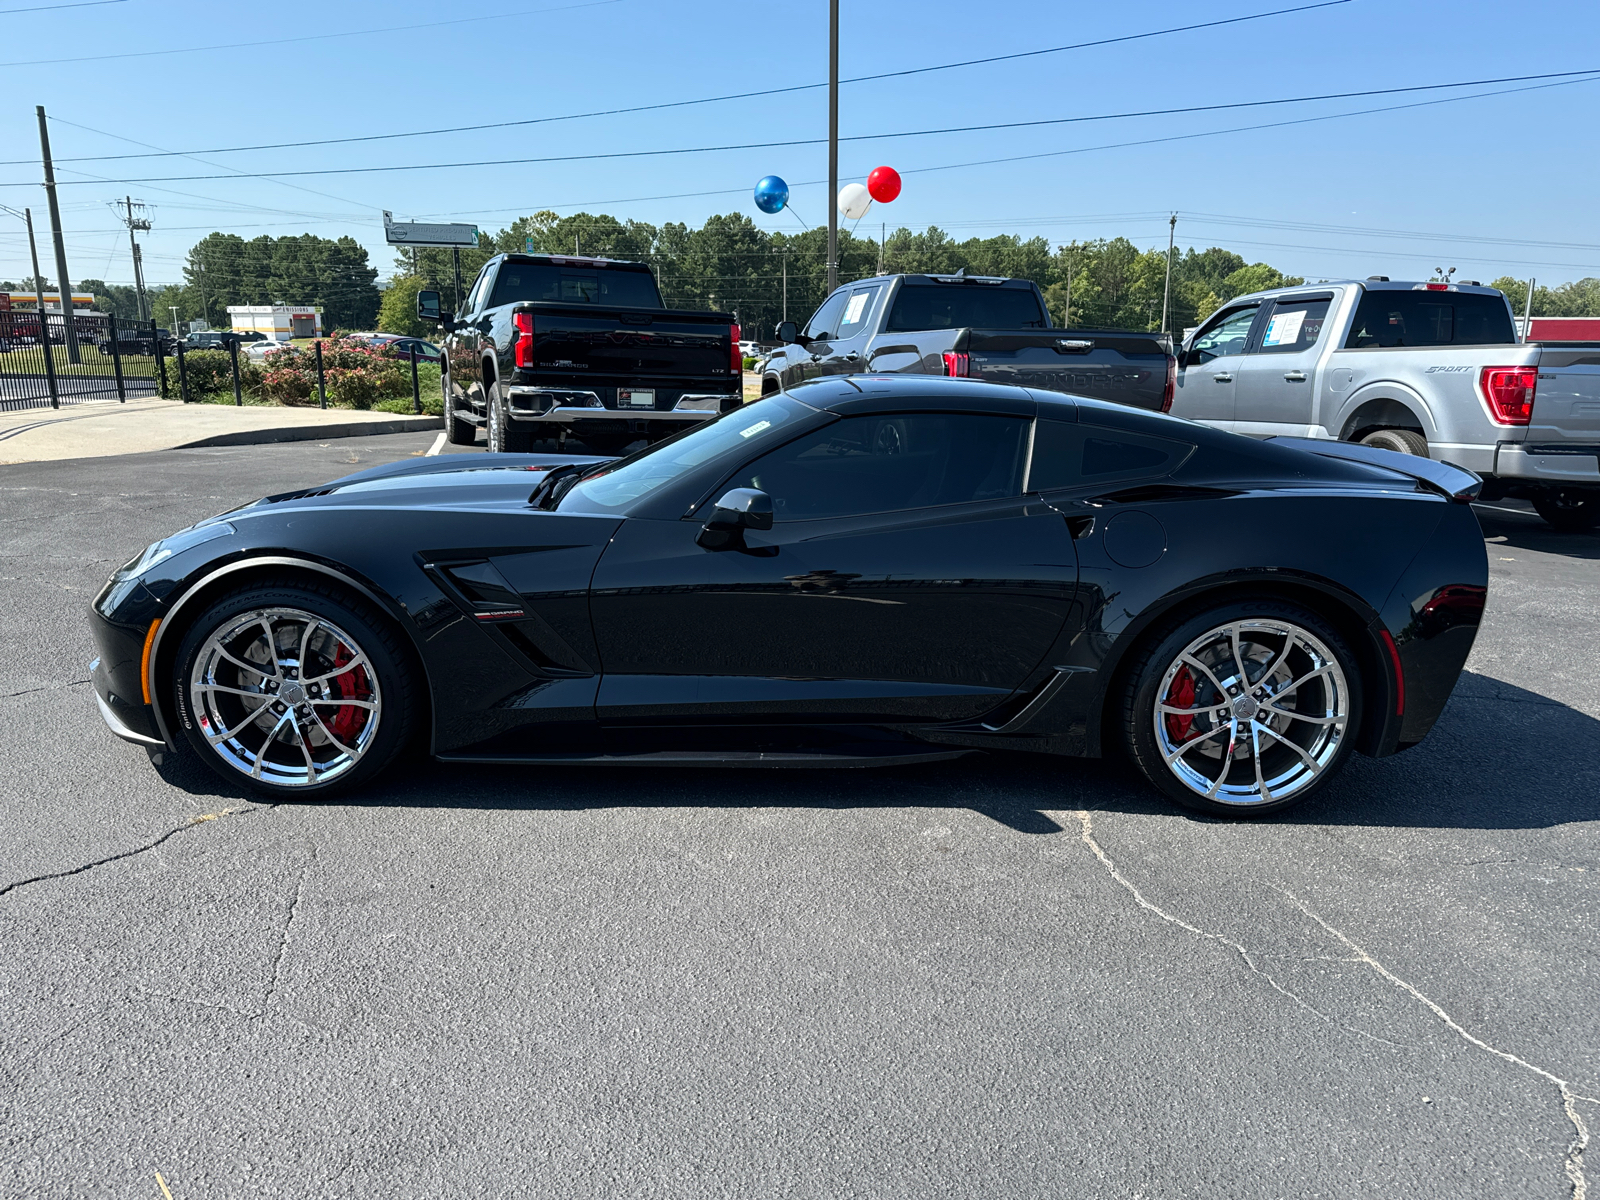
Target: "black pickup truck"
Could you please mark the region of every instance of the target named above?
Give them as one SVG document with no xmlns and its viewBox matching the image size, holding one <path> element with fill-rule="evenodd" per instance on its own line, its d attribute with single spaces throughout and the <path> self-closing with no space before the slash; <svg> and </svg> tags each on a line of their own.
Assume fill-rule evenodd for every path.
<svg viewBox="0 0 1600 1200">
<path fill-rule="evenodd" d="M 1168 335 L 1119 331 L 1056 329 L 1038 287 L 1029 280 L 957 275 L 889 275 L 842 285 L 825 300 L 801 332 L 792 321 L 780 323 L 776 330 L 782 345 L 765 363 L 762 386 L 764 396 L 823 375 L 891 372 L 963 376 L 1091 397 L 1158 411 L 1170 409 L 1175 387 L 1175 360 Z"/>
<path fill-rule="evenodd" d="M 743 401 L 739 326 L 729 313 L 665 309 L 650 268 L 640 263 L 581 257 L 503 254 L 484 264 L 458 314 L 442 313 L 438 292 L 419 292 L 418 316 L 444 328 L 442 384 L 448 438 L 459 445 L 473 442 L 479 425 L 486 428 L 489 451 L 529 451 L 538 438 L 555 438 L 563 449 L 568 434 L 577 437 L 595 454 L 614 455 L 639 437 L 655 440 L 738 406 Z"/>
</svg>

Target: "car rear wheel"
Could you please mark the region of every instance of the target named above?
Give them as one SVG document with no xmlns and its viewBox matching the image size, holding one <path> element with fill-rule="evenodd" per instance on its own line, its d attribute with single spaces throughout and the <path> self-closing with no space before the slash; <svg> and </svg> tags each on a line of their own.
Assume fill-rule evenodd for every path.
<svg viewBox="0 0 1600 1200">
<path fill-rule="evenodd" d="M 533 433 L 514 429 L 508 419 L 499 392 L 497 382 L 491 382 L 486 389 L 487 433 L 487 449 L 491 452 L 526 453 L 532 449 Z"/>
<path fill-rule="evenodd" d="M 1398 428 L 1388 428 L 1374 431 L 1361 438 L 1361 444 L 1422 457 L 1428 457 L 1428 447 L 1426 439 L 1422 434 L 1408 429 Z"/>
<path fill-rule="evenodd" d="M 1571 489 L 1562 489 L 1533 501 L 1534 508 L 1551 527 L 1562 532 L 1579 533 L 1588 531 L 1600 524 L 1600 492 Z"/>
<path fill-rule="evenodd" d="M 321 798 L 359 786 L 381 772 L 413 739 L 420 705 L 418 678 L 398 632 L 371 606 L 335 587 L 286 585 L 247 588 L 216 601 L 189 627 L 180 645 L 171 687 L 185 738 L 207 766 L 225 779 L 280 799 Z"/>
<path fill-rule="evenodd" d="M 1283 601 L 1265 600 L 1232 603 L 1187 619 L 1150 642 L 1135 661 L 1125 696 L 1124 737 L 1133 761 L 1154 785 L 1184 807 L 1219 815 L 1246 816 L 1281 810 L 1316 793 L 1342 768 L 1359 725 L 1361 688 L 1358 661 L 1336 631 L 1311 611 Z"/>
</svg>

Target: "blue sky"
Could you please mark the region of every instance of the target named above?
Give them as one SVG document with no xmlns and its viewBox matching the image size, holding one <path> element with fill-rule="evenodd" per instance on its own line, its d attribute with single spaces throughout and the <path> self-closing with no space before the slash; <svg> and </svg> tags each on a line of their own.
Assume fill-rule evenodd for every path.
<svg viewBox="0 0 1600 1200">
<path fill-rule="evenodd" d="M 176 280 L 185 249 L 206 233 L 355 235 L 385 276 L 392 266 L 379 215 L 469 221 L 491 230 L 541 208 L 696 224 L 714 212 L 743 211 L 768 228 L 798 229 L 795 215 L 762 216 L 750 200 L 756 178 L 774 172 L 792 182 L 794 213 L 813 225 L 826 221 L 824 144 L 593 161 L 262 179 L 171 177 L 562 156 L 825 138 L 825 88 L 670 110 L 366 144 L 117 161 L 68 159 L 161 150 L 189 151 L 551 116 L 824 82 L 827 68 L 826 0 L 735 6 L 692 0 L 489 0 L 474 10 L 411 1 L 270 7 L 134 0 L 30 10 L 26 0 L 3 0 L 5 100 L 0 114 L 0 184 L 1 204 L 30 207 L 45 230 L 34 104 L 46 104 L 61 181 L 64 216 L 71 277 L 132 281 L 126 233 L 105 202 L 130 194 L 151 204 L 155 229 L 143 237 L 148 281 Z M 1375 274 L 1423 279 L 1438 265 L 1484 281 L 1506 273 L 1554 284 L 1600 272 L 1595 81 L 1345 118 L 1116 148 L 1109 146 L 1442 98 L 1444 93 L 850 143 L 841 147 L 841 184 L 887 162 L 905 174 L 902 198 L 870 212 L 858 231 L 937 225 L 959 238 L 1000 233 L 1042 234 L 1055 242 L 1123 234 L 1142 246 L 1165 244 L 1167 212 L 1177 211 L 1179 247 L 1219 245 L 1311 278 Z M 1353 1 L 1257 21 L 1003 63 L 850 84 L 841 89 L 841 134 L 848 136 L 1600 68 L 1600 5 L 1569 0 Z M 1026 0 L 842 0 L 842 76 L 863 76 L 1286 8 L 1285 0 L 1094 5 Z M 22 225 L 0 213 L 0 278 L 29 274 Z M 945 170 L 953 164 L 1040 154 L 1051 156 Z M 193 53 L 146 53 L 238 43 Z"/>
</svg>

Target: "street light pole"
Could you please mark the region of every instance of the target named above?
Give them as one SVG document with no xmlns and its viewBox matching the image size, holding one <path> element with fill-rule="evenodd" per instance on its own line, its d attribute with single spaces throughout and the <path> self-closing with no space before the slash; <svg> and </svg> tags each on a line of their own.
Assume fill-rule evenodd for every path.
<svg viewBox="0 0 1600 1200">
<path fill-rule="evenodd" d="M 839 0 L 830 0 L 829 55 L 829 148 L 828 153 L 829 187 L 828 198 L 827 289 L 830 294 L 838 285 L 838 214 L 837 210 L 838 180 L 838 66 Z"/>
<path fill-rule="evenodd" d="M 1169 220 L 1169 246 L 1166 261 L 1166 267 L 1163 298 L 1161 332 L 1168 333 L 1170 287 L 1175 233 L 1176 213 L 1172 213 Z"/>
</svg>

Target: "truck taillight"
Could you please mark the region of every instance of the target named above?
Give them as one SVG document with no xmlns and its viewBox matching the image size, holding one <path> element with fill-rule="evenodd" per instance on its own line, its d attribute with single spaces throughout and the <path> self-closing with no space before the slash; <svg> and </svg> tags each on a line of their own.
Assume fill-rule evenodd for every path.
<svg viewBox="0 0 1600 1200">
<path fill-rule="evenodd" d="M 739 324 L 731 324 L 730 329 L 730 369 L 736 378 L 741 378 L 743 370 L 743 356 L 741 348 L 741 328 Z"/>
<path fill-rule="evenodd" d="M 1480 375 L 1480 385 L 1492 418 L 1498 424 L 1512 426 L 1525 426 L 1530 424 L 1537 382 L 1537 369 L 1519 366 L 1501 367 L 1490 366 L 1482 368 Z"/>
<path fill-rule="evenodd" d="M 1160 409 L 1161 413 L 1170 413 L 1175 398 L 1176 378 L 1176 358 L 1170 354 L 1167 359 L 1166 374 Z"/>
<path fill-rule="evenodd" d="M 945 375 L 955 377 L 965 377 L 970 376 L 970 355 L 963 352 L 946 351 L 943 355 Z"/>
<path fill-rule="evenodd" d="M 519 368 L 533 368 L 535 364 L 533 342 L 534 326 L 533 313 L 518 312 L 513 315 L 514 325 L 517 331 L 514 348 L 514 356 L 515 366 Z"/>
</svg>

